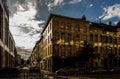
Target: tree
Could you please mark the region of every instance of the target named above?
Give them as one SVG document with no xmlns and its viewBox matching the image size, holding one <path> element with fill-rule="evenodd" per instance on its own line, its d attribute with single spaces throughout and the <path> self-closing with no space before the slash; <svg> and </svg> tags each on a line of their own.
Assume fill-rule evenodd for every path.
<svg viewBox="0 0 120 79">
<path fill-rule="evenodd" d="M 55 72 L 55 71 L 60 69 L 64 67 L 66 65 L 63 64 L 64 60 L 60 57 L 58 56 L 54 56 L 52 57 L 53 63 L 53 72 Z"/>
<path fill-rule="evenodd" d="M 29 65 L 30 64 L 30 60 L 28 60 L 30 59 L 26 60 L 26 65 Z"/>
<path fill-rule="evenodd" d="M 84 42 L 84 44 L 82 48 L 78 51 L 78 55 L 77 59 L 78 63 L 78 66 L 86 68 L 84 69 L 88 71 L 89 69 L 87 68 L 90 68 L 92 64 L 88 62 L 91 61 L 92 61 L 93 57 L 97 56 L 94 54 L 95 50 L 95 49 L 92 44 L 88 44 L 87 42 Z"/>
<path fill-rule="evenodd" d="M 21 59 L 21 65 L 24 65 L 25 61 L 24 59 Z"/>
<path fill-rule="evenodd" d="M 115 58 L 116 60 L 115 54 L 111 53 L 109 53 L 108 56 L 108 63 L 109 61 L 108 66 L 109 66 L 108 69 L 111 68 L 109 69 L 113 68 L 116 63 Z"/>
<path fill-rule="evenodd" d="M 81 50 L 78 51 L 78 56 L 80 59 L 81 60 L 82 58 L 82 61 L 87 62 L 90 58 L 96 56 L 94 54 L 95 48 L 91 45 L 93 44 L 89 44 L 85 42 L 83 48 L 82 46 Z"/>
<path fill-rule="evenodd" d="M 76 58 L 77 57 L 72 56 L 70 57 L 66 57 L 64 60 L 64 66 L 75 66 Z"/>
</svg>

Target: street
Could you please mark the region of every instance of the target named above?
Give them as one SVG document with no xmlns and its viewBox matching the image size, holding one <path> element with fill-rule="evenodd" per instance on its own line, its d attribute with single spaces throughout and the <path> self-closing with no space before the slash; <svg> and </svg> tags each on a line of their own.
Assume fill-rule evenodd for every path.
<svg viewBox="0 0 120 79">
<path fill-rule="evenodd" d="M 14 78 L 17 79 L 41 79 L 41 74 L 38 72 L 35 72 L 31 73 L 21 73 L 18 78 Z"/>
<path fill-rule="evenodd" d="M 41 74 L 38 72 L 26 73 L 21 72 L 18 76 L 4 76 L 0 78 L 1 79 L 41 79 Z"/>
<path fill-rule="evenodd" d="M 120 76 L 118 74 L 114 75 L 116 74 L 112 75 L 88 75 L 84 76 L 86 75 L 82 76 L 83 75 L 79 76 L 61 76 L 55 75 L 57 76 L 53 75 L 49 75 L 51 74 L 47 75 L 47 73 L 45 77 L 45 73 L 43 78 L 43 74 L 41 77 L 41 74 L 39 72 L 35 72 L 29 73 L 31 72 L 27 73 L 22 73 L 24 72 L 21 73 L 17 76 L 12 77 L 14 76 L 8 76 L 0 77 L 0 79 L 120 79 Z"/>
</svg>

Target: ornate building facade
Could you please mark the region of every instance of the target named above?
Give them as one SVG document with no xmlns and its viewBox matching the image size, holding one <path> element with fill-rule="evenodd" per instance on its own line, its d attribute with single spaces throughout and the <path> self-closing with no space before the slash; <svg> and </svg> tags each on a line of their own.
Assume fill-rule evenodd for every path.
<svg viewBox="0 0 120 79">
<path fill-rule="evenodd" d="M 93 53 L 96 53 L 100 56 L 95 57 L 92 63 L 92 66 L 95 68 L 103 68 L 107 66 L 112 67 L 120 67 L 120 29 L 119 24 L 116 26 L 112 26 L 111 23 L 107 24 L 99 23 L 94 23 L 86 20 L 85 16 L 81 19 L 68 17 L 54 14 L 51 14 L 47 21 L 45 26 L 41 34 L 41 37 L 38 43 L 39 43 L 38 47 L 39 49 L 40 50 L 36 52 L 40 54 L 39 55 L 41 59 L 40 64 L 40 66 L 42 70 L 46 70 L 52 72 L 56 71 L 56 70 L 60 68 L 56 68 L 61 65 L 57 62 L 56 61 L 55 57 L 57 58 L 59 57 L 65 59 L 63 58 L 69 57 L 73 57 L 78 55 L 77 52 L 83 45 L 85 41 L 88 43 L 92 44 L 95 49 L 95 52 Z M 110 60 L 110 63 L 109 60 L 109 55 L 111 55 L 115 57 L 115 59 L 114 60 Z M 56 63 L 58 64 L 57 66 Z M 115 61 L 117 62 L 114 62 Z"/>
</svg>

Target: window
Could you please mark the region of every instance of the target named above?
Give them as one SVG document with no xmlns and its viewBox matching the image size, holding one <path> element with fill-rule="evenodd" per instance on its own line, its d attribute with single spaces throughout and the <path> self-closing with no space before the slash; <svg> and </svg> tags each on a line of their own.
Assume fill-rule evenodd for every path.
<svg viewBox="0 0 120 79">
<path fill-rule="evenodd" d="M 115 46 L 114 51 L 116 55 L 117 53 L 117 48 Z"/>
<path fill-rule="evenodd" d="M 117 38 L 113 39 L 116 41 L 114 42 L 116 45 L 117 41 Z"/>
<path fill-rule="evenodd" d="M 93 34 L 90 34 L 90 41 L 93 41 Z"/>
<path fill-rule="evenodd" d="M 103 34 L 106 34 L 106 32 L 107 31 L 103 30 Z"/>
<path fill-rule="evenodd" d="M 112 37 L 110 35 L 108 41 L 109 39 L 109 43 L 112 43 Z"/>
<path fill-rule="evenodd" d="M 2 61 L 1 63 L 2 59 L 2 54 L 1 56 L 2 52 L 2 48 L 0 46 L 0 67 L 1 69 Z"/>
<path fill-rule="evenodd" d="M 68 41 L 72 40 L 71 39 L 71 35 L 72 34 L 68 33 Z"/>
<path fill-rule="evenodd" d="M 119 56 L 120 54 L 120 46 L 119 48 Z"/>
<path fill-rule="evenodd" d="M 59 22 L 58 21 L 54 21 L 54 25 L 55 27 L 59 27 Z"/>
<path fill-rule="evenodd" d="M 61 56 L 64 57 L 65 57 L 65 46 L 61 46 Z"/>
<path fill-rule="evenodd" d="M 106 43 L 107 41 L 107 36 L 103 36 L 102 39 L 103 37 L 103 42 Z"/>
<path fill-rule="evenodd" d="M 61 33 L 61 39 L 65 39 L 65 33 Z"/>
<path fill-rule="evenodd" d="M 114 37 L 112 40 L 114 45 L 115 44 L 117 43 L 117 38 Z"/>
<path fill-rule="evenodd" d="M 54 39 L 58 40 L 59 38 L 59 32 L 55 32 L 54 35 Z"/>
<path fill-rule="evenodd" d="M 95 35 L 95 40 L 97 43 L 98 39 L 98 35 Z"/>
<path fill-rule="evenodd" d="M 66 29 L 72 30 L 72 24 L 71 23 L 67 23 Z"/>
<path fill-rule="evenodd" d="M 52 50 L 54 50 L 54 54 L 59 53 L 59 47 L 56 43 L 56 45 L 54 45 L 54 49 Z"/>
<path fill-rule="evenodd" d="M 0 8 L 0 39 L 3 39 L 3 11 L 1 5 Z"/>
<path fill-rule="evenodd" d="M 80 31 L 80 27 L 79 24 L 76 24 L 75 31 Z"/>
<path fill-rule="evenodd" d="M 47 41 L 48 39 L 48 44 L 50 41 L 50 37 L 49 35 Z"/>
<path fill-rule="evenodd" d="M 98 53 L 98 46 L 95 47 L 95 52 Z"/>
<path fill-rule="evenodd" d="M 100 35 L 100 42 L 102 42 L 102 35 Z"/>
<path fill-rule="evenodd" d="M 76 37 L 77 40 L 81 39 L 80 38 L 79 34 L 77 34 Z"/>
<path fill-rule="evenodd" d="M 50 47 L 50 55 L 53 51 L 51 50 L 53 49 L 51 44 Z"/>
<path fill-rule="evenodd" d="M 68 56 L 71 56 L 71 46 L 68 46 L 67 53 Z"/>
<path fill-rule="evenodd" d="M 48 34 L 50 31 L 50 26 L 48 26 Z"/>
<path fill-rule="evenodd" d="M 83 32 L 87 32 L 87 26 L 84 26 L 83 28 Z"/>
<path fill-rule="evenodd" d="M 52 26 L 50 22 L 50 31 L 52 28 Z"/>
<path fill-rule="evenodd" d="M 63 22 L 61 22 L 61 26 L 60 26 L 63 30 L 65 26 L 65 23 Z"/>
<path fill-rule="evenodd" d="M 85 34 L 83 37 L 85 42 L 86 40 L 87 42 L 87 36 Z"/>
<path fill-rule="evenodd" d="M 100 53 L 104 52 L 101 50 L 104 48 L 100 47 Z"/>
<path fill-rule="evenodd" d="M 50 53 L 50 46 L 48 46 L 48 56 Z"/>
</svg>

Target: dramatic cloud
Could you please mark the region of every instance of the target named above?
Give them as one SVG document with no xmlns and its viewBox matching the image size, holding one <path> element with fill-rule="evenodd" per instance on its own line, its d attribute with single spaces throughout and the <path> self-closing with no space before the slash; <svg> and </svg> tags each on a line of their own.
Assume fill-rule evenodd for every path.
<svg viewBox="0 0 120 79">
<path fill-rule="evenodd" d="M 83 0 L 73 0 L 68 3 L 72 4 L 75 4 L 81 2 Z"/>
<path fill-rule="evenodd" d="M 40 37 L 40 33 L 42 29 L 43 24 L 44 26 L 44 22 L 43 20 L 37 21 L 39 20 L 36 20 L 35 16 L 37 12 L 36 7 L 37 6 L 35 6 L 30 2 L 26 4 L 26 7 L 19 4 L 18 4 L 16 9 L 17 11 L 11 16 L 10 17 L 10 30 L 14 38 L 17 48 L 22 49 L 18 51 L 18 53 L 25 57 L 25 55 L 28 59 L 28 56 L 31 54 L 27 52 L 31 52 L 36 42 Z M 26 51 L 24 51 L 25 49 Z M 26 52 L 26 54 L 24 53 Z"/>
<path fill-rule="evenodd" d="M 104 8 L 104 12 L 103 12 L 102 16 L 98 17 L 101 18 L 104 20 L 107 20 L 114 17 L 120 17 L 120 4 L 117 4 Z"/>
</svg>

